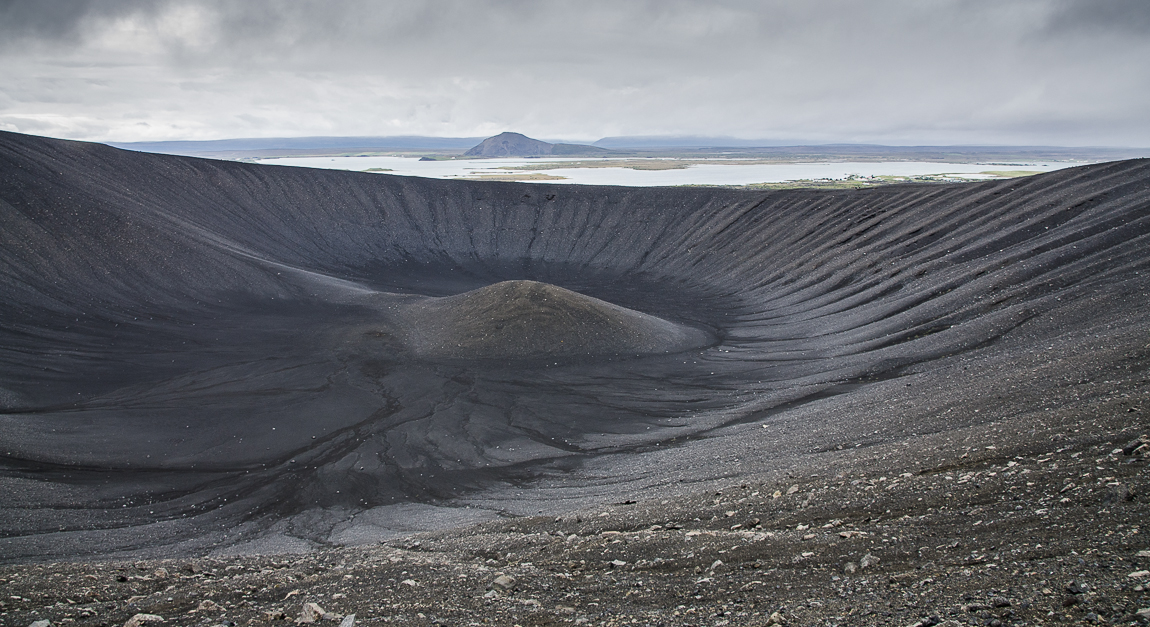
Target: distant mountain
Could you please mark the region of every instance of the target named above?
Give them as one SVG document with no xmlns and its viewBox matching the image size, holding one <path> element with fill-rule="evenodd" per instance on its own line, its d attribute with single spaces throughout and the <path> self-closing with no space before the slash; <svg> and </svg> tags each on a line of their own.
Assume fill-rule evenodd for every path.
<svg viewBox="0 0 1150 627">
<path fill-rule="evenodd" d="M 521 134 L 512 132 L 505 132 L 486 139 L 464 153 L 464 156 L 498 157 L 517 156 L 531 156 L 552 155 L 553 144 L 533 139 Z"/>
<path fill-rule="evenodd" d="M 378 136 L 344 137 L 316 136 L 312 137 L 278 138 L 246 138 L 198 141 L 109 142 L 114 147 L 142 152 L 194 156 L 276 152 L 295 153 L 324 153 L 381 150 L 432 150 L 441 151 L 466 149 L 474 145 L 481 138 L 473 137 L 460 138 L 416 136 Z"/>
<path fill-rule="evenodd" d="M 559 143 L 555 144 L 533 139 L 519 133 L 505 132 L 486 139 L 466 152 L 463 156 L 488 157 L 565 156 L 594 155 L 603 155 L 611 151 L 595 146 Z"/>
</svg>

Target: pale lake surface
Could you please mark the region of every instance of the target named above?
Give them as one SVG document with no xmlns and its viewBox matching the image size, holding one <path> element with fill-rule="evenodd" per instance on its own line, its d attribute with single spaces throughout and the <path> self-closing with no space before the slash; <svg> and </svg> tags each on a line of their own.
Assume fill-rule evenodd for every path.
<svg viewBox="0 0 1150 627">
<path fill-rule="evenodd" d="M 637 170 L 619 167 L 581 168 L 562 168 L 534 171 L 540 174 L 566 177 L 562 180 L 532 181 L 527 182 L 636 186 L 717 185 L 741 185 L 815 179 L 844 179 L 848 177 L 953 175 L 956 179 L 974 180 L 989 177 L 981 173 L 988 171 L 1021 170 L 1045 172 L 1083 164 L 1079 162 L 948 163 L 891 161 L 887 162 L 829 162 L 749 164 L 696 164 L 684 169 L 656 170 Z M 529 174 L 533 171 L 508 170 L 502 168 L 526 165 L 538 165 L 543 162 L 597 161 L 610 159 L 535 158 L 467 159 L 424 161 L 408 157 L 378 156 L 348 157 L 295 157 L 258 160 L 264 164 L 359 171 L 375 168 L 389 169 L 389 174 L 447 179 L 499 174 Z"/>
</svg>

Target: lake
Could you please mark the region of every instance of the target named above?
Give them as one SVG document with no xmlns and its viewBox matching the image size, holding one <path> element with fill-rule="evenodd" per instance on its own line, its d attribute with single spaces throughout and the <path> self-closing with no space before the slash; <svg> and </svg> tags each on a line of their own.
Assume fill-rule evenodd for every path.
<svg viewBox="0 0 1150 627">
<path fill-rule="evenodd" d="M 389 156 L 354 156 L 350 157 L 293 157 L 258 160 L 263 164 L 361 171 L 373 168 L 391 170 L 382 173 L 444 179 L 481 177 L 491 175 L 545 175 L 564 178 L 560 180 L 526 181 L 552 183 L 639 186 L 716 185 L 739 185 L 821 179 L 841 180 L 850 177 L 873 177 L 886 176 L 909 177 L 947 175 L 958 180 L 974 180 L 994 177 L 985 172 L 1011 170 L 1045 172 L 1084 164 L 1080 162 L 954 163 L 894 161 L 882 162 L 738 163 L 731 159 L 720 159 L 721 163 L 708 163 L 703 159 L 689 159 L 690 165 L 681 169 L 639 170 L 623 167 L 611 167 L 611 162 L 625 159 L 555 158 L 455 159 L 421 161 L 417 158 Z M 595 167 L 561 167 L 574 162 Z M 531 171 L 509 170 L 509 168 L 531 167 Z M 541 170 L 537 168 L 552 165 L 557 168 Z"/>
</svg>

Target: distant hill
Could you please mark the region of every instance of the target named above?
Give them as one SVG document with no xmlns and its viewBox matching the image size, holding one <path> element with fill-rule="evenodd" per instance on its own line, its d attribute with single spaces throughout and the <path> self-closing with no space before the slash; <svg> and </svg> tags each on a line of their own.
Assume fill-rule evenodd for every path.
<svg viewBox="0 0 1150 627">
<path fill-rule="evenodd" d="M 554 144 L 530 138 L 519 133 L 505 132 L 486 139 L 466 152 L 463 156 L 494 157 L 560 156 L 603 155 L 612 152 L 606 149 L 594 146 L 562 143 Z"/>
<path fill-rule="evenodd" d="M 498 157 L 513 156 L 529 156 L 552 155 L 553 144 L 533 139 L 521 134 L 512 132 L 505 132 L 486 139 L 464 153 L 464 156 Z"/>
<path fill-rule="evenodd" d="M 245 138 L 197 141 L 113 142 L 107 143 L 118 148 L 143 152 L 192 156 L 207 156 L 228 158 L 245 157 L 264 157 L 277 155 L 338 154 L 346 152 L 394 150 L 407 151 L 419 150 L 446 151 L 462 150 L 475 145 L 479 138 L 473 137 L 456 138 L 450 137 L 404 136 L 376 137 L 369 136 L 355 137 L 338 137 L 318 136 L 312 137 L 278 138 Z"/>
</svg>

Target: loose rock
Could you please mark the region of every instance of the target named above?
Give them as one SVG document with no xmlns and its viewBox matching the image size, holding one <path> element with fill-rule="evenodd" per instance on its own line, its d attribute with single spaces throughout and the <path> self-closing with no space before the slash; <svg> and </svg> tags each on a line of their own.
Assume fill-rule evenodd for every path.
<svg viewBox="0 0 1150 627">
<path fill-rule="evenodd" d="M 1138 452 L 1142 452 L 1139 450 L 1150 445 L 1150 435 L 1143 435 L 1138 438 L 1126 444 L 1120 451 L 1125 455 L 1132 455 Z"/>
<path fill-rule="evenodd" d="M 498 576 L 491 582 L 491 586 L 500 590 L 507 591 L 513 589 L 516 583 L 516 578 L 504 574 Z"/>
<path fill-rule="evenodd" d="M 325 610 L 317 604 L 313 602 L 310 602 L 303 605 L 300 616 L 296 621 L 297 624 L 304 624 L 313 623 L 319 620 L 326 614 Z"/>
<path fill-rule="evenodd" d="M 213 612 L 222 610 L 221 606 L 215 602 L 209 599 L 202 600 L 193 612 Z"/>
<path fill-rule="evenodd" d="M 124 627 L 139 627 L 145 623 L 154 622 L 165 622 L 165 619 L 158 615 L 139 613 L 131 617 L 124 625 Z"/>
</svg>

